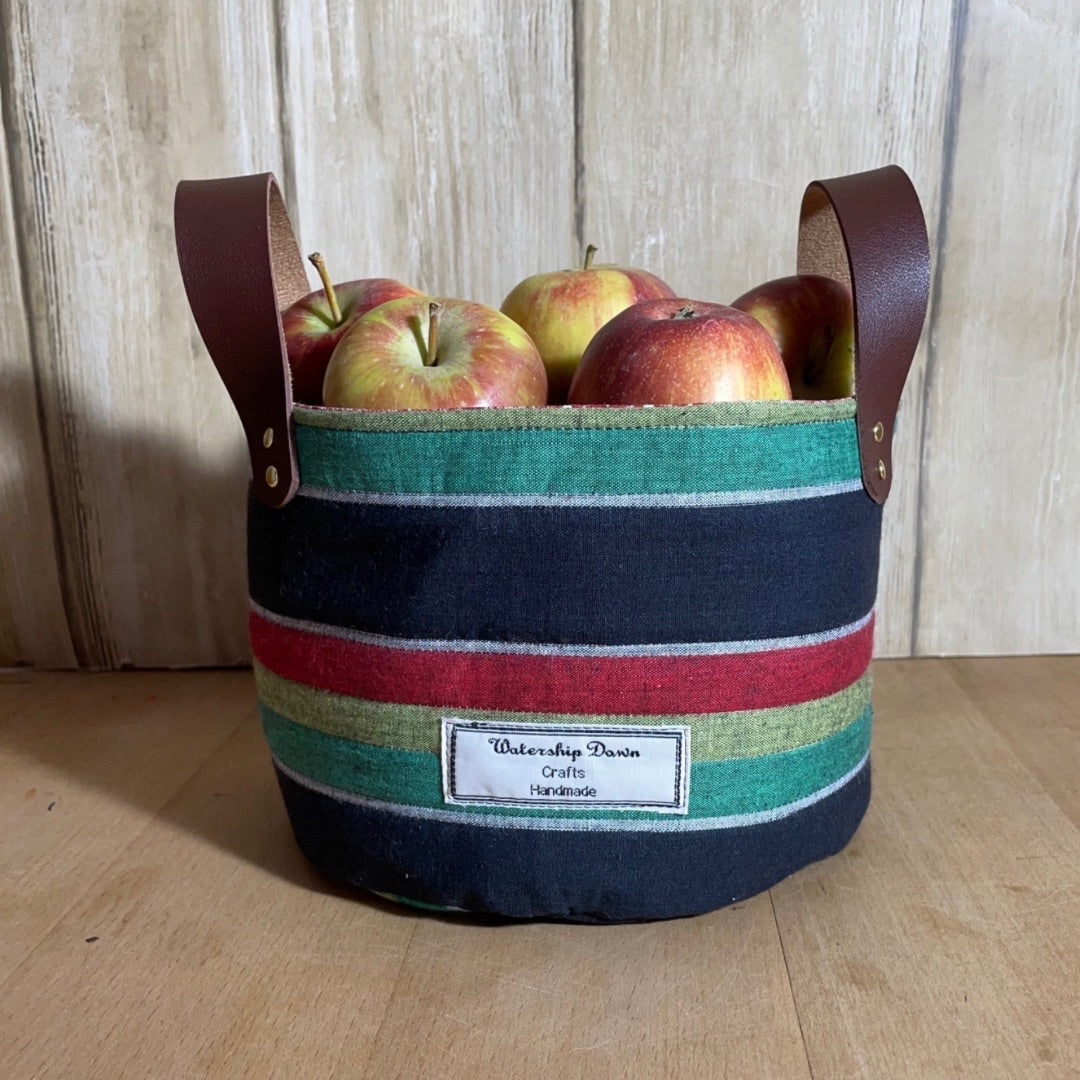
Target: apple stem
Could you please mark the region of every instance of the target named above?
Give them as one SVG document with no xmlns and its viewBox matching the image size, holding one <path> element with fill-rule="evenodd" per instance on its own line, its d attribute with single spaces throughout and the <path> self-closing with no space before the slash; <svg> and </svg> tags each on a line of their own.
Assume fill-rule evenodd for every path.
<svg viewBox="0 0 1080 1080">
<path fill-rule="evenodd" d="M 327 298 L 334 327 L 340 326 L 342 320 L 342 315 L 335 291 L 328 274 L 323 258 L 320 253 L 316 252 L 309 255 L 309 261 L 315 266 L 321 280 Z"/>
<path fill-rule="evenodd" d="M 442 305 L 433 300 L 429 305 L 429 320 L 427 346 L 427 354 L 425 358 L 425 366 L 434 366 L 437 361 L 438 333 L 439 314 Z"/>
<path fill-rule="evenodd" d="M 596 245 L 589 244 L 586 248 L 583 265 L 583 270 L 589 270 L 591 266 L 594 257 L 598 249 Z"/>
</svg>

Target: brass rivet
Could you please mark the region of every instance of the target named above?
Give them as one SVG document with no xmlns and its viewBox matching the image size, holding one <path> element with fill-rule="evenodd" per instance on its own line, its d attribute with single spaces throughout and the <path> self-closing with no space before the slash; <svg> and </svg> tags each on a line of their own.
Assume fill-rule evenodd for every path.
<svg viewBox="0 0 1080 1080">
<path fill-rule="evenodd" d="M 267 427 L 264 432 L 262 438 L 263 446 L 267 448 L 271 447 L 274 439 L 274 431 L 272 427 Z"/>
<path fill-rule="evenodd" d="M 271 488 L 276 487 L 279 481 L 279 476 L 276 467 L 270 466 L 266 468 L 265 476 L 266 484 Z"/>
<path fill-rule="evenodd" d="M 884 481 L 887 477 L 887 471 L 885 463 L 882 459 L 878 461 L 877 469 L 879 477 Z"/>
<path fill-rule="evenodd" d="M 880 443 L 884 437 L 884 424 L 879 420 L 872 428 L 872 433 L 875 441 Z"/>
</svg>

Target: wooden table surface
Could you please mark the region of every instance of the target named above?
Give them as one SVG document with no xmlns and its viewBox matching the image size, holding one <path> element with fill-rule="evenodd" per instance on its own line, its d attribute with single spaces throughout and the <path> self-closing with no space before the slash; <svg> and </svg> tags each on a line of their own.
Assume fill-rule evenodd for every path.
<svg viewBox="0 0 1080 1080">
<path fill-rule="evenodd" d="M 848 850 L 735 907 L 687 920 L 612 927 L 492 923 L 419 914 L 347 892 L 313 874 L 292 841 L 257 722 L 250 672 L 6 675 L 0 679 L 0 1069 L 3 1080 L 190 1077 L 525 1078 L 737 1079 L 1080 1077 L 1080 656 L 1043 658 L 892 661 L 875 663 L 874 795 L 869 813 Z"/>
</svg>

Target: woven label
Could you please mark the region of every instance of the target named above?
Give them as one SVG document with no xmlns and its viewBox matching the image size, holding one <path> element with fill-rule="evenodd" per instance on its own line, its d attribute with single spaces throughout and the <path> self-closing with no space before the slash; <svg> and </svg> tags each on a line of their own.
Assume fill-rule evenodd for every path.
<svg viewBox="0 0 1080 1080">
<path fill-rule="evenodd" d="M 476 722 L 446 716 L 443 720 L 442 763 L 444 798 L 450 804 L 522 807 L 590 807 L 600 809 L 644 810 L 682 814 L 687 812 L 689 765 L 689 728 L 685 726 L 554 725 Z"/>
</svg>

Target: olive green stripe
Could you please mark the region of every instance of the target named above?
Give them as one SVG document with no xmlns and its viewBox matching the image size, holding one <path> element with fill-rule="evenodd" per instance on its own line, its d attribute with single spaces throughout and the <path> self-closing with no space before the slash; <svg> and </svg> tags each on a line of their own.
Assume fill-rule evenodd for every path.
<svg viewBox="0 0 1080 1080">
<path fill-rule="evenodd" d="M 669 406 L 590 408 L 564 406 L 427 410 L 350 410 L 294 406 L 293 415 L 298 427 L 377 432 L 424 432 L 547 429 L 624 429 L 745 425 L 758 426 L 852 419 L 856 415 L 854 398 L 832 401 L 752 401 Z"/>
<path fill-rule="evenodd" d="M 691 730 L 690 748 L 695 761 L 747 758 L 789 750 L 825 739 L 852 722 L 870 706 L 871 672 L 836 694 L 797 705 L 722 713 L 663 716 L 584 715 L 578 714 L 532 714 L 382 703 L 329 692 L 283 678 L 255 662 L 255 676 L 258 695 L 263 704 L 276 713 L 306 727 L 355 742 L 395 749 L 438 753 L 441 745 L 441 720 L 446 715 L 480 722 L 574 724 L 687 725 Z"/>
<path fill-rule="evenodd" d="M 758 813 L 797 802 L 830 785 L 848 773 L 868 753 L 873 719 L 869 708 L 853 722 L 827 738 L 804 747 L 759 757 L 714 761 L 693 761 L 691 767 L 687 818 L 708 818 Z M 325 734 L 282 717 L 264 704 L 260 708 L 264 732 L 274 757 L 294 772 L 339 790 L 398 805 L 445 809 L 439 754 L 373 746 Z M 656 812 L 503 807 L 453 807 L 464 815 L 492 813 L 502 817 L 527 816 L 548 813 L 559 818 L 656 818 Z"/>
</svg>

